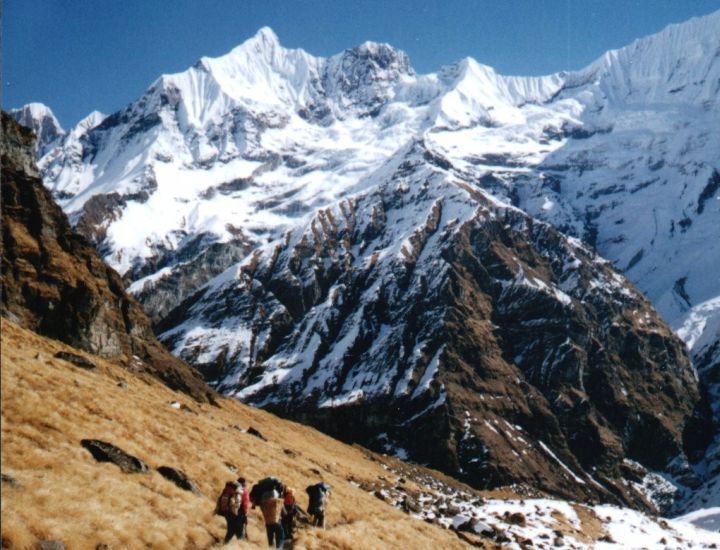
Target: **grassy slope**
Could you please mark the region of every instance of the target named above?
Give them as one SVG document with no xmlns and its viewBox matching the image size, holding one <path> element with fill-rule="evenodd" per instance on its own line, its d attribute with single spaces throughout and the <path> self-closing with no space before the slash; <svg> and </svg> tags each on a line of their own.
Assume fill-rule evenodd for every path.
<svg viewBox="0 0 720 550">
<path fill-rule="evenodd" d="M 301 506 L 307 505 L 303 487 L 322 478 L 334 486 L 326 530 L 302 529 L 293 548 L 467 548 L 454 533 L 409 517 L 349 483 L 348 479 L 371 482 L 392 475 L 360 448 L 346 446 L 312 429 L 245 406 L 233 400 L 222 400 L 219 407 L 196 403 L 184 395 L 172 391 L 150 377 L 135 375 L 107 361 L 91 357 L 99 367 L 94 373 L 82 370 L 52 356 L 58 350 L 75 351 L 59 342 L 39 336 L 2 319 L 2 472 L 18 480 L 20 487 L 2 483 L 2 547 L 23 548 L 34 545 L 37 540 L 60 539 L 71 549 L 94 549 L 101 542 L 112 548 L 205 548 L 213 546 L 224 533 L 224 521 L 212 514 L 215 496 L 225 481 L 242 474 L 253 482 L 267 475 L 276 475 L 297 489 Z M 149 474 L 125 474 L 115 465 L 96 462 L 80 444 L 82 438 L 101 438 L 144 460 L 153 469 L 165 464 L 182 470 L 197 482 L 203 497 L 179 489 L 152 470 Z M 263 546 L 264 532 L 257 509 L 251 513 L 249 530 L 252 543 L 235 547 Z M 236 429 L 252 426 L 265 435 L 267 443 Z M 177 410 L 169 405 L 176 400 L 195 411 Z M 239 467 L 236 475 L 225 463 Z M 126 390 L 117 384 L 126 381 Z"/>
</svg>

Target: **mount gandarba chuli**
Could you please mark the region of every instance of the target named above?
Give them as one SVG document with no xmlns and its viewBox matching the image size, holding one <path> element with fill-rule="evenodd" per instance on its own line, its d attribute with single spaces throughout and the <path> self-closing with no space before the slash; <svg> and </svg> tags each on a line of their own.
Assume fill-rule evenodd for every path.
<svg viewBox="0 0 720 550">
<path fill-rule="evenodd" d="M 198 368 L 218 391 L 319 427 L 338 437 L 431 465 L 479 487 L 521 482 L 566 498 L 603 500 L 666 512 L 712 505 L 717 497 L 718 442 L 711 443 L 719 410 L 720 304 L 720 115 L 720 11 L 667 29 L 603 56 L 583 70 L 540 77 L 505 77 L 469 58 L 428 75 L 415 74 L 406 55 L 386 44 L 366 43 L 326 59 L 283 47 L 267 27 L 223 57 L 203 58 L 185 72 L 160 77 L 138 100 L 108 117 L 94 112 L 66 134 L 46 107 L 33 103 L 13 115 L 39 132 L 38 154 L 43 180 L 75 226 L 122 276 L 155 324 L 156 332 L 173 353 Z"/>
</svg>

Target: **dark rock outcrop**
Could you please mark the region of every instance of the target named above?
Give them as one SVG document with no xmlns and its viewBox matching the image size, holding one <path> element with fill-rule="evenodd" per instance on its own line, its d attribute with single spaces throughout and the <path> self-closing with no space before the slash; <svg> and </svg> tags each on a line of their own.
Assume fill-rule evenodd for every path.
<svg viewBox="0 0 720 550">
<path fill-rule="evenodd" d="M 31 131 L 21 126 L 3 112 L 0 146 L 2 157 L 2 314 L 25 327 L 94 354 L 107 357 L 124 356 L 125 362 L 159 377 L 172 388 L 188 392 L 198 399 L 207 400 L 213 393 L 192 369 L 169 353 L 156 340 L 149 321 L 138 303 L 124 292 L 122 280 L 116 272 L 104 264 L 93 247 L 72 229 L 65 215 L 42 184 L 34 164 L 34 138 Z"/>
<path fill-rule="evenodd" d="M 62 351 L 59 352 L 55 353 L 54 357 L 61 359 L 70 363 L 80 368 L 87 370 L 97 370 L 97 365 L 85 357 L 78 354 Z"/>
<path fill-rule="evenodd" d="M 256 437 L 264 441 L 268 441 L 267 440 L 263 435 L 263 434 L 256 429 L 252 427 L 248 427 L 247 433 Z"/>
<path fill-rule="evenodd" d="M 199 496 L 200 491 L 195 482 L 187 476 L 184 472 L 168 466 L 161 466 L 156 469 L 163 477 L 172 482 L 177 486 L 182 489 L 193 493 Z"/>
<path fill-rule="evenodd" d="M 82 446 L 88 450 L 97 461 L 102 462 L 110 462 L 116 465 L 123 471 L 127 473 L 145 473 L 149 472 L 147 464 L 141 460 L 127 453 L 121 449 L 107 442 L 94 439 L 83 439 L 81 442 Z"/>
<path fill-rule="evenodd" d="M 20 482 L 15 478 L 8 474 L 5 473 L 1 474 L 1 483 L 13 488 L 18 488 L 22 486 Z"/>
</svg>

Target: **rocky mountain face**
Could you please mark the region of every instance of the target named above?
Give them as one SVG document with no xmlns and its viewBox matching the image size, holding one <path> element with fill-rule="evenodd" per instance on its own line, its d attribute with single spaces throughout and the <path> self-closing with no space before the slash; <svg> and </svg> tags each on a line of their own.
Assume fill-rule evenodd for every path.
<svg viewBox="0 0 720 550">
<path fill-rule="evenodd" d="M 696 380 L 681 342 L 667 327 L 641 293 L 580 243 L 483 192 L 418 141 L 383 168 L 379 186 L 318 212 L 306 226 L 288 233 L 283 241 L 259 250 L 202 289 L 161 323 L 161 339 L 180 356 L 199 367 L 220 391 L 319 427 L 333 435 L 425 462 L 480 487 L 523 482 L 569 498 L 596 498 L 652 507 L 643 492 L 623 483 L 625 457 L 654 469 L 664 469 L 673 459 L 681 463 L 708 443 L 693 436 L 695 428 L 704 428 Z M 693 477 L 687 465 L 682 474 Z"/>
<path fill-rule="evenodd" d="M 0 146 L 2 157 L 2 315 L 41 334 L 52 337 L 92 353 L 108 357 L 123 356 L 129 369 L 151 372 L 173 388 L 187 392 L 202 400 L 212 399 L 212 392 L 192 369 L 166 351 L 156 340 L 149 321 L 136 301 L 124 292 L 122 278 L 102 261 L 94 248 L 72 229 L 65 215 L 44 186 L 35 166 L 34 154 L 35 142 L 31 131 L 18 124 L 3 112 Z"/>
<path fill-rule="evenodd" d="M 405 54 L 385 44 L 366 43 L 326 59 L 283 47 L 268 28 L 219 59 L 203 58 L 185 72 L 160 77 L 139 99 L 117 113 L 85 123 L 39 160 L 44 181 L 75 225 L 122 275 L 177 353 L 201 367 L 220 389 L 265 406 L 283 409 L 273 393 L 292 398 L 295 413 L 333 432 L 346 410 L 357 426 L 345 436 L 398 449 L 482 484 L 516 476 L 552 490 L 639 502 L 635 488 L 667 503 L 718 472 L 695 461 L 712 430 L 700 419 L 710 417 L 682 347 L 636 290 L 599 257 L 623 270 L 692 349 L 703 395 L 717 395 L 720 278 L 712 275 L 720 264 L 718 184 L 720 16 L 719 12 L 668 29 L 607 54 L 583 70 L 540 77 L 506 77 L 468 58 L 428 75 L 415 74 Z M 528 471 L 508 460 L 514 436 L 530 443 Z M 400 433 L 424 419 L 435 419 L 418 432 L 437 434 L 434 445 L 409 440 Z M 534 435 L 506 435 L 491 420 L 497 417 Z M 519 412 L 501 408 L 499 394 L 519 399 Z M 666 451 L 650 453 L 642 434 L 655 436 Z M 401 420 L 393 424 L 386 411 L 397 405 Z M 514 419 L 537 417 L 540 428 Z M 475 397 L 457 397 L 466 383 Z M 583 484 L 557 465 L 555 455 Z M 381 424 L 384 439 L 370 440 Z"/>
</svg>

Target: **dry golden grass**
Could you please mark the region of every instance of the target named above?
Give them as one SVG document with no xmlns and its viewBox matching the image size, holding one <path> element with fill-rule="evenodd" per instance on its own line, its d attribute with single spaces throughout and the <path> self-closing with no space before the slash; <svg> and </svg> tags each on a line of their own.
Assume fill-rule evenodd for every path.
<svg viewBox="0 0 720 550">
<path fill-rule="evenodd" d="M 225 482 L 242 474 L 252 482 L 274 474 L 297 490 L 301 506 L 306 506 L 304 487 L 322 478 L 333 486 L 326 529 L 301 528 L 292 547 L 298 549 L 361 549 L 383 548 L 446 549 L 469 547 L 451 531 L 413 519 L 352 485 L 348 480 L 370 481 L 393 476 L 359 448 L 344 445 L 312 429 L 245 406 L 233 400 L 222 400 L 219 407 L 198 403 L 148 377 L 137 376 L 108 361 L 89 356 L 99 367 L 95 372 L 85 371 L 52 356 L 59 350 L 76 351 L 59 342 L 46 339 L 2 319 L 2 472 L 18 480 L 20 487 L 2 483 L 2 547 L 31 549 L 38 540 L 61 539 L 69 549 L 93 549 L 103 543 L 114 549 L 127 548 L 189 549 L 214 547 L 224 534 L 224 521 L 213 514 L 215 497 Z M 115 465 L 96 462 L 80 444 L 82 438 L 103 439 L 144 460 L 152 469 L 149 474 L 125 474 Z M 183 491 L 159 475 L 154 469 L 165 464 L 181 470 L 198 483 L 202 497 Z M 258 511 L 251 511 L 249 526 L 250 543 L 235 543 L 227 548 L 266 548 L 264 529 Z M 269 441 L 264 442 L 235 428 L 256 427 Z M 181 411 L 169 406 L 176 400 L 194 411 Z M 234 474 L 226 464 L 234 465 L 239 471 Z M 117 385 L 124 380 L 127 390 Z"/>
</svg>

